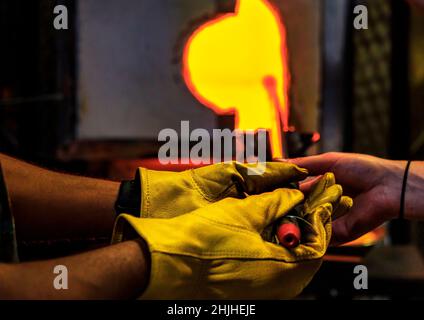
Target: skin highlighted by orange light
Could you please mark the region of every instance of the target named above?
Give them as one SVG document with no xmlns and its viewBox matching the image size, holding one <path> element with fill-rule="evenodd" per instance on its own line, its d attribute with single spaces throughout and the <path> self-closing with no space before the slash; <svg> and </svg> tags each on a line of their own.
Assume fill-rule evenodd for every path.
<svg viewBox="0 0 424 320">
<path fill-rule="evenodd" d="M 188 87 L 194 96 L 205 106 L 211 109 L 218 114 L 235 114 L 235 129 L 250 130 L 264 129 L 268 130 L 271 142 L 272 154 L 273 158 L 280 158 L 284 156 L 283 151 L 281 131 L 289 131 L 289 105 L 288 99 L 289 77 L 285 28 L 279 14 L 267 0 L 238 0 L 235 12 L 222 15 L 202 25 L 191 35 L 184 49 L 183 66 L 183 76 Z"/>
</svg>

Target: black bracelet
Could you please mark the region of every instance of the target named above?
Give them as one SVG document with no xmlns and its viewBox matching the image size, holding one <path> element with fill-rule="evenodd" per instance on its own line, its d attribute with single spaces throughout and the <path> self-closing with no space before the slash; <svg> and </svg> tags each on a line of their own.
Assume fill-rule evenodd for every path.
<svg viewBox="0 0 424 320">
<path fill-rule="evenodd" d="M 400 202 L 400 208 L 399 219 L 404 219 L 405 203 L 405 198 L 407 183 L 408 175 L 410 167 L 412 161 L 410 160 L 409 160 L 406 165 L 403 179 L 401 195 Z"/>
</svg>

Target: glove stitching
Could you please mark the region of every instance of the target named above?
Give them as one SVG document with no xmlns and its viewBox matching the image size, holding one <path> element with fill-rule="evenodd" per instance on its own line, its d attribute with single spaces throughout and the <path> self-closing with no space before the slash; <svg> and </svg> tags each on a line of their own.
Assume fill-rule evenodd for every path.
<svg viewBox="0 0 424 320">
<path fill-rule="evenodd" d="M 237 260 L 244 259 L 253 260 L 258 259 L 262 261 L 264 260 L 275 261 L 279 261 L 287 263 L 296 263 L 301 262 L 306 260 L 309 261 L 318 260 L 322 258 L 323 254 L 322 252 L 317 251 L 317 253 L 313 252 L 302 254 L 294 254 L 292 259 L 272 257 L 266 254 L 245 254 L 241 251 L 225 251 L 204 252 L 201 254 L 189 253 L 180 251 L 178 248 L 170 247 L 163 249 L 157 247 L 151 250 L 151 253 L 155 253 L 171 255 L 182 256 L 190 257 L 198 259 L 213 260 Z M 221 257 L 221 255 L 233 255 L 229 257 Z M 312 259 L 308 259 L 308 257 L 313 257 Z"/>
<path fill-rule="evenodd" d="M 259 234 L 244 227 L 240 226 L 232 225 L 217 221 L 203 216 L 196 213 L 191 213 L 191 214 L 208 221 L 218 226 L 243 234 L 248 233 L 255 236 L 255 237 L 259 237 L 262 241 L 264 241 L 260 236 Z M 315 254 L 314 252 L 302 254 L 296 254 L 296 257 L 302 258 L 304 257 L 313 256 L 317 254 L 318 253 L 319 256 L 324 254 L 326 248 L 322 245 L 320 249 Z M 216 251 L 214 252 L 219 252 L 231 254 L 233 252 L 220 251 Z"/>
<path fill-rule="evenodd" d="M 163 246 L 159 244 L 151 247 L 151 252 L 157 252 L 167 254 L 187 256 L 198 258 L 205 258 L 212 259 L 220 255 L 229 255 L 234 257 L 226 257 L 220 259 L 238 259 L 236 258 L 269 260 L 282 261 L 290 263 L 295 263 L 304 260 L 312 260 L 307 257 L 315 257 L 312 259 L 321 259 L 324 253 L 323 246 L 318 251 L 310 247 L 308 252 L 301 254 L 293 253 L 293 260 L 289 260 L 282 258 L 273 258 L 266 254 L 259 253 L 255 254 L 250 253 L 248 254 L 241 251 L 219 250 L 212 252 L 205 251 L 200 253 L 191 253 L 183 252 L 180 248 L 172 246 Z M 190 213 L 205 220 L 206 220 L 215 225 L 241 234 L 250 234 L 265 242 L 257 233 L 241 227 L 221 223 L 199 215 L 195 213 Z"/>
<path fill-rule="evenodd" d="M 234 225 L 218 221 L 201 215 L 193 212 L 191 214 L 208 221 L 218 226 L 225 227 L 229 229 L 237 232 L 242 233 L 248 232 L 250 234 L 261 237 L 257 234 L 257 233 L 245 227 L 241 226 Z"/>
<path fill-rule="evenodd" d="M 146 203 L 145 207 L 146 213 L 146 218 L 150 217 L 149 216 L 150 206 L 151 205 L 150 200 L 150 188 L 149 177 L 149 173 L 147 169 L 145 172 L 146 173 L 145 177 L 146 183 L 146 194 L 145 192 L 146 198 Z"/>
<path fill-rule="evenodd" d="M 190 173 L 190 177 L 195 188 L 197 192 L 199 192 L 202 197 L 209 202 L 213 202 L 213 199 L 208 196 L 205 190 L 197 183 L 196 179 L 197 179 L 193 170 L 191 168 Z"/>
<path fill-rule="evenodd" d="M 224 198 L 231 192 L 231 188 L 235 186 L 235 182 L 222 191 L 217 195 L 213 195 L 209 194 L 207 190 L 202 187 L 198 177 L 197 176 L 197 175 L 193 169 L 191 169 L 190 172 L 190 176 L 196 190 L 200 193 L 203 198 L 209 202 L 214 202 L 220 199 Z"/>
</svg>

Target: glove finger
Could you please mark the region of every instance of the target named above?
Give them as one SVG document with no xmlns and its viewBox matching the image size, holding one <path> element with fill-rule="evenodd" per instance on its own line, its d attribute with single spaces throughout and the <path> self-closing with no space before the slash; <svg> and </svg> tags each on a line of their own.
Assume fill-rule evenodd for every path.
<svg viewBox="0 0 424 320">
<path fill-rule="evenodd" d="M 221 215 L 221 223 L 236 225 L 254 231 L 262 232 L 264 228 L 270 225 L 275 221 L 286 214 L 296 206 L 303 201 L 304 197 L 303 193 L 295 189 L 277 189 L 275 191 L 258 195 L 253 195 L 243 199 L 227 198 L 210 206 L 208 212 L 213 213 L 213 207 L 219 208 L 227 213 L 225 216 Z M 214 214 L 209 214 L 208 218 L 213 219 Z"/>
<path fill-rule="evenodd" d="M 335 206 L 332 216 L 332 220 L 335 220 L 343 216 L 351 209 L 353 205 L 353 199 L 347 196 L 342 196 L 340 200 Z"/>
<path fill-rule="evenodd" d="M 335 205 L 335 204 L 339 203 L 341 196 L 342 198 L 343 191 L 342 187 L 339 185 L 335 184 L 333 185 L 332 185 L 326 189 L 320 194 L 315 197 L 312 201 L 308 199 L 305 205 L 305 213 L 310 213 L 320 206 L 325 204 L 328 203 Z"/>
<path fill-rule="evenodd" d="M 323 250 L 325 251 L 329 244 L 331 237 L 331 223 L 332 219 L 331 218 L 333 211 L 333 207 L 331 203 L 327 203 L 318 207 L 315 211 L 313 215 L 311 215 L 310 222 L 313 226 L 317 234 L 308 234 L 309 239 L 306 242 L 311 246 L 317 250 Z"/>
<path fill-rule="evenodd" d="M 233 161 L 232 162 L 218 163 L 213 165 L 191 170 L 193 180 L 208 199 L 215 201 L 228 197 L 240 198 L 245 196 L 245 193 L 250 194 L 258 194 L 269 191 L 272 191 L 278 188 L 288 187 L 289 183 L 302 180 L 306 177 L 308 173 L 306 169 L 302 169 L 291 163 L 276 163 L 270 162 L 258 164 L 244 164 Z"/>
<path fill-rule="evenodd" d="M 307 170 L 290 163 L 280 162 L 268 162 L 263 164 L 264 167 L 260 167 L 259 164 L 247 164 L 235 163 L 236 169 L 240 174 L 242 176 L 245 189 L 248 194 L 258 194 L 274 190 L 278 188 L 288 187 L 289 183 L 297 182 L 305 179 L 308 174 Z"/>
<path fill-rule="evenodd" d="M 328 188 L 335 184 L 335 177 L 333 173 L 325 173 L 319 180 L 312 188 L 307 200 L 307 204 L 315 202 L 318 197 L 320 197 L 323 192 Z"/>
</svg>

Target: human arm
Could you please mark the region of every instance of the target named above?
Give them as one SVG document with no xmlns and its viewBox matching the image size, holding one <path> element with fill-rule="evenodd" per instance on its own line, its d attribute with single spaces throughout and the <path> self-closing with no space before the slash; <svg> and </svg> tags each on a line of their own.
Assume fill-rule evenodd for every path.
<svg viewBox="0 0 424 320">
<path fill-rule="evenodd" d="M 138 297 L 145 289 L 149 276 L 150 269 L 149 254 L 144 242 L 140 241 L 129 241 L 74 256 L 50 260 L 16 264 L 0 264 L 0 299 L 111 299 L 129 299 Z M 53 273 L 56 265 L 66 266 L 68 273 L 68 289 L 57 290 L 54 286 L 54 278 L 60 275 Z"/>
<path fill-rule="evenodd" d="M 342 186 L 347 195 L 353 197 L 354 203 L 353 207 L 349 213 L 333 222 L 333 237 L 332 241 L 333 245 L 341 244 L 353 240 L 387 221 L 394 219 L 399 216 L 403 176 L 405 171 L 406 161 L 395 161 L 382 159 L 366 155 L 341 153 L 328 153 L 321 155 L 290 160 L 290 161 L 309 170 L 310 174 L 317 176 L 327 172 L 333 172 L 337 180 Z M 424 220 L 424 162 L 416 161 L 411 164 L 405 192 L 405 218 L 412 220 Z M 302 189 L 308 189 L 308 183 Z"/>
<path fill-rule="evenodd" d="M 8 156 L 0 154 L 0 159 L 6 184 L 11 202 L 12 211 L 15 219 L 17 235 L 20 240 L 72 239 L 99 238 L 109 238 L 112 232 L 115 216 L 114 207 L 120 183 L 115 182 L 70 175 L 47 170 Z"/>
<path fill-rule="evenodd" d="M 118 194 L 119 183 L 115 182 L 70 175 L 44 169 L 1 154 L 0 158 L 12 204 L 12 210 L 15 217 L 17 233 L 19 240 L 71 239 L 109 237 L 111 234 L 115 217 L 114 205 Z M 267 163 L 264 171 L 253 175 L 249 170 L 255 170 L 256 165 L 245 165 L 232 162 L 230 163 L 221 163 L 193 170 L 178 173 L 174 172 L 161 172 L 139 168 L 135 182 L 137 186 L 135 197 L 140 197 L 142 205 L 138 210 L 143 217 L 170 217 L 179 215 L 227 197 L 241 197 L 246 193 L 255 194 L 275 189 L 303 179 L 307 176 L 307 171 L 290 164 L 276 163 Z"/>
<path fill-rule="evenodd" d="M 122 214 L 115 228 L 114 241 L 138 238 L 138 241 L 125 241 L 116 245 L 74 256 L 46 261 L 17 264 L 0 264 L 0 299 L 125 299 L 139 297 L 158 299 L 176 298 L 292 298 L 300 292 L 311 279 L 319 267 L 329 242 L 331 231 L 331 214 L 340 202 L 342 191 L 331 174 L 325 176 L 303 204 L 302 217 L 312 229 L 305 229 L 301 245 L 289 250 L 261 238 L 263 230 L 291 211 L 296 206 L 302 204 L 303 194 L 296 189 L 278 189 L 272 192 L 240 199 L 228 198 L 186 214 L 170 219 L 140 218 Z M 56 275 L 52 272 L 57 265 L 67 266 L 68 274 L 68 290 L 58 290 L 53 286 Z"/>
</svg>

